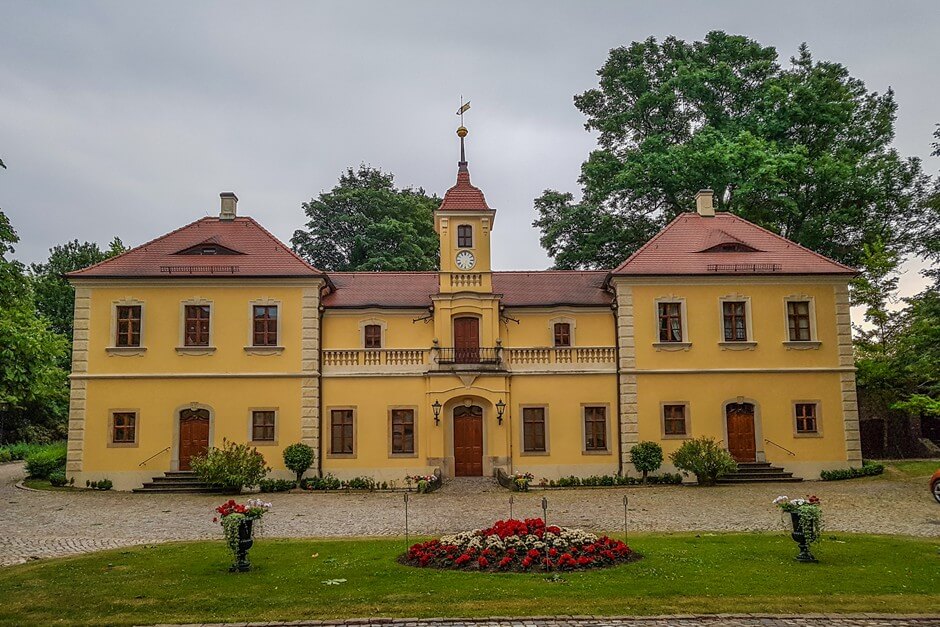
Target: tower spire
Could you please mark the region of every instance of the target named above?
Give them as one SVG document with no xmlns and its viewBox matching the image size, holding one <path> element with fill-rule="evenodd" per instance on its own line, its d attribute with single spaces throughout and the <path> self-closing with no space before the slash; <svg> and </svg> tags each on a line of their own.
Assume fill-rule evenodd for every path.
<svg viewBox="0 0 940 627">
<path fill-rule="evenodd" d="M 456 113 L 460 118 L 460 125 L 457 130 L 457 134 L 460 139 L 460 160 L 458 164 L 460 170 L 464 172 L 467 168 L 467 163 L 465 151 L 465 144 L 464 139 L 468 133 L 468 129 L 463 125 L 463 115 L 470 107 L 470 103 L 469 99 L 465 104 L 461 95 L 461 105 Z"/>
</svg>

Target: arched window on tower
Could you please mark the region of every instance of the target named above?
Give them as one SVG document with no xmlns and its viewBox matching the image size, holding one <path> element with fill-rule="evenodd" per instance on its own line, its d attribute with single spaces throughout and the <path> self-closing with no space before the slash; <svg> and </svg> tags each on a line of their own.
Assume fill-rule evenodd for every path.
<svg viewBox="0 0 940 627">
<path fill-rule="evenodd" d="M 457 230 L 458 248 L 473 248 L 472 226 L 470 225 L 458 225 Z"/>
</svg>

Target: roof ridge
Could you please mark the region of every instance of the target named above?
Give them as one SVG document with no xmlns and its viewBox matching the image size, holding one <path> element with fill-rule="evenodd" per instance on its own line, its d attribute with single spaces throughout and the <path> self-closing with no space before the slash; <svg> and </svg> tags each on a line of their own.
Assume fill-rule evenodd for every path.
<svg viewBox="0 0 940 627">
<path fill-rule="evenodd" d="M 837 261 L 826 256 L 772 231 L 729 211 L 720 212 L 727 215 L 736 220 L 739 220 L 764 232 L 773 237 L 781 240 L 813 255 L 821 259 L 834 264 L 852 272 L 858 272 L 857 269 Z"/>
</svg>

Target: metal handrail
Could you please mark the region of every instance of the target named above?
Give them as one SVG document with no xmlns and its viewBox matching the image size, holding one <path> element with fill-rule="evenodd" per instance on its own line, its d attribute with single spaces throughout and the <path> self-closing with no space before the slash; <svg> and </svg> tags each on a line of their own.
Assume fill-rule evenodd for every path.
<svg viewBox="0 0 940 627">
<path fill-rule="evenodd" d="M 787 453 L 792 456 L 795 456 L 796 454 L 788 449 L 770 440 L 765 438 L 764 441 L 766 443 L 771 444 L 781 449 Z"/>
<path fill-rule="evenodd" d="M 149 461 L 153 459 L 164 452 L 171 450 L 171 446 L 167 446 L 167 447 L 158 452 L 151 456 L 146 459 L 139 464 L 139 467 L 141 467 L 147 463 Z"/>
<path fill-rule="evenodd" d="M 435 360 L 438 364 L 500 364 L 502 348 L 449 348 L 438 348 Z"/>
</svg>

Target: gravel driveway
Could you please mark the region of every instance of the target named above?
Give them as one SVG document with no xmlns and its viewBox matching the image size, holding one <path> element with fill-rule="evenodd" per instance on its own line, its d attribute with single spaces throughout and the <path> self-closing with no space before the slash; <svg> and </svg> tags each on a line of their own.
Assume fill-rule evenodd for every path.
<svg viewBox="0 0 940 627">
<path fill-rule="evenodd" d="M 940 506 L 931 499 L 924 480 L 871 478 L 839 482 L 807 482 L 800 484 L 757 484 L 711 487 L 669 486 L 537 491 L 513 494 L 515 517 L 541 516 L 540 501 L 544 495 L 549 501 L 548 518 L 551 523 L 600 530 L 623 529 L 623 495 L 628 495 L 630 531 L 746 531 L 783 529 L 783 520 L 770 502 L 781 493 L 799 497 L 813 492 L 822 499 L 827 530 L 940 537 Z M 24 476 L 22 463 L 0 464 L 0 497 L 5 505 L 0 510 L 0 565 L 111 548 L 173 540 L 221 539 L 220 527 L 212 522 L 213 510 L 221 498 L 213 495 L 173 495 L 86 491 L 64 492 L 18 490 L 14 484 Z M 284 493 L 265 496 L 275 505 L 264 523 L 264 536 L 276 537 L 379 536 L 404 534 L 404 506 L 402 493 Z M 509 515 L 509 492 L 484 479 L 457 479 L 429 495 L 411 495 L 409 503 L 410 533 L 437 534 L 484 526 Z"/>
</svg>

